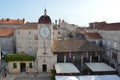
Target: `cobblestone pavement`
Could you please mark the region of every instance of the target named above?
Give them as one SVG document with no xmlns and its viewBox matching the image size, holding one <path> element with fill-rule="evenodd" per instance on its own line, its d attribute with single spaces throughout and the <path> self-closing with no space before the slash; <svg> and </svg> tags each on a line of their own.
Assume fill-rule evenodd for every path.
<svg viewBox="0 0 120 80">
<path fill-rule="evenodd" d="M 15 79 L 13 80 L 50 80 L 50 77 L 36 77 L 38 78 L 30 77 L 15 77 Z"/>
<path fill-rule="evenodd" d="M 5 78 L 2 77 L 2 75 L 0 75 L 0 80 L 50 80 L 50 78 L 51 74 L 47 73 L 40 73 L 36 75 L 38 76 L 34 77 L 34 74 L 31 74 L 21 73 L 19 74 L 7 74 L 7 77 Z"/>
</svg>

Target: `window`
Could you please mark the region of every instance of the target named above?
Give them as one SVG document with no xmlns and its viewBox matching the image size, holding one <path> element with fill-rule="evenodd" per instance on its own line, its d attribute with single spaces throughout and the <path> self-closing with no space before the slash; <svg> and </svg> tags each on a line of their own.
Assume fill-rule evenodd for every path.
<svg viewBox="0 0 120 80">
<path fill-rule="evenodd" d="M 115 40 L 114 44 L 114 48 L 117 48 L 117 42 Z"/>
<path fill-rule="evenodd" d="M 38 35 L 35 35 L 35 40 L 38 40 Z"/>
<path fill-rule="evenodd" d="M 117 59 L 117 53 L 116 52 L 112 52 L 112 59 L 118 60 Z"/>
<path fill-rule="evenodd" d="M 17 68 L 17 64 L 15 63 L 13 63 L 13 68 Z"/>
<path fill-rule="evenodd" d="M 33 68 L 32 63 L 29 63 L 29 68 Z"/>
<path fill-rule="evenodd" d="M 110 41 L 107 41 L 107 45 L 109 48 L 110 44 Z"/>
<path fill-rule="evenodd" d="M 59 36 L 60 35 L 60 31 L 58 31 Z"/>
<path fill-rule="evenodd" d="M 60 28 L 60 25 L 58 25 L 58 28 Z"/>
</svg>

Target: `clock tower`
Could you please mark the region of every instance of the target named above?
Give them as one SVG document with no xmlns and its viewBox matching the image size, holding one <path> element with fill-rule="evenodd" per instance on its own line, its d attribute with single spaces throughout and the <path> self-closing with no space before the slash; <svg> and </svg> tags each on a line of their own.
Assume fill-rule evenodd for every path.
<svg viewBox="0 0 120 80">
<path fill-rule="evenodd" d="M 53 67 L 57 60 L 57 57 L 53 54 L 52 50 L 53 40 L 53 25 L 50 18 L 47 14 L 46 8 L 44 11 L 44 15 L 41 16 L 38 21 L 38 51 L 36 57 L 37 58 L 36 61 L 37 71 L 42 72 L 50 72 L 51 69 L 53 69 Z"/>
</svg>

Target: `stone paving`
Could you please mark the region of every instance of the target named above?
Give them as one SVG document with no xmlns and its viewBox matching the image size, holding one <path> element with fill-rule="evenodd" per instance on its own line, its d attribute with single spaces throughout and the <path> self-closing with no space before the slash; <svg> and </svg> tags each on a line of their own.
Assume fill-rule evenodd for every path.
<svg viewBox="0 0 120 80">
<path fill-rule="evenodd" d="M 38 76 L 34 77 L 34 74 L 31 74 L 21 73 L 19 74 L 7 74 L 7 76 L 8 77 L 4 78 L 3 77 L 0 73 L 0 80 L 50 80 L 50 78 L 51 74 L 47 73 L 40 73 L 36 75 Z"/>
</svg>

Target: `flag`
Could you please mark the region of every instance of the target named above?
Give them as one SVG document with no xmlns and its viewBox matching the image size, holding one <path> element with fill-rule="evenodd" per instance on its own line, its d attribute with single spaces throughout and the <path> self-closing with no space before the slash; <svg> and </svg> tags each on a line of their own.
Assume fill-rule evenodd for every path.
<svg viewBox="0 0 120 80">
<path fill-rule="evenodd" d="M 5 55 L 9 52 L 2 50 L 2 54 Z"/>
</svg>

